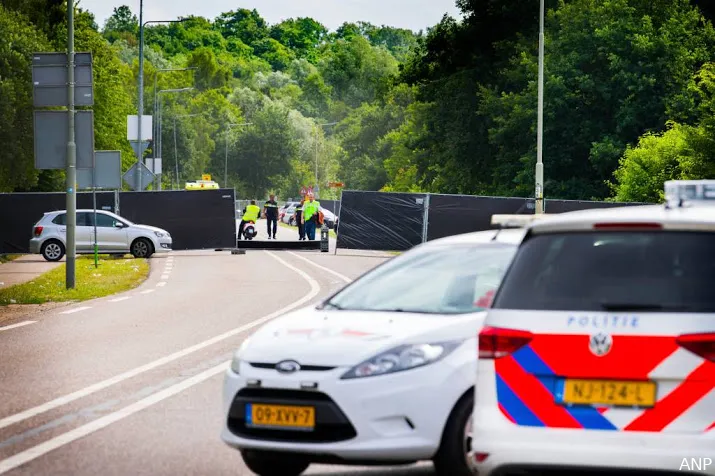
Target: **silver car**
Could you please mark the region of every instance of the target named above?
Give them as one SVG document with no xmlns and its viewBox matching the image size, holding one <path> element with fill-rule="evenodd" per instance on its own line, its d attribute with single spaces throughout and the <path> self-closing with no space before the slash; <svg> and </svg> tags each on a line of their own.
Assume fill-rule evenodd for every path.
<svg viewBox="0 0 715 476">
<path fill-rule="evenodd" d="M 168 252 L 172 249 L 172 238 L 166 230 L 151 226 L 135 224 L 128 220 L 108 211 L 96 210 L 96 219 L 98 253 L 122 255 L 130 253 L 137 258 L 149 258 L 153 253 Z M 40 254 L 48 261 L 59 261 L 66 253 L 66 212 L 62 210 L 45 213 L 41 219 L 34 225 L 32 238 L 29 244 L 30 253 Z M 91 210 L 76 210 L 76 253 L 81 254 L 90 254 L 94 252 L 94 238 L 95 212 Z"/>
</svg>

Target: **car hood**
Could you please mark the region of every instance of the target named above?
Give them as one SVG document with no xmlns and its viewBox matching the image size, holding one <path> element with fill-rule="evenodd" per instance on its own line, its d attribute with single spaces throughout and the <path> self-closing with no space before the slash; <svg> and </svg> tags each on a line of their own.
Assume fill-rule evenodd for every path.
<svg viewBox="0 0 715 476">
<path fill-rule="evenodd" d="M 135 224 L 131 226 L 133 227 L 154 232 L 169 233 L 165 230 L 157 227 L 147 225 Z"/>
<path fill-rule="evenodd" d="M 484 320 L 485 312 L 460 315 L 435 315 L 403 313 L 320 310 L 310 307 L 283 316 L 270 322 L 255 332 L 241 348 L 240 357 L 244 361 L 256 363 L 275 363 L 285 360 L 295 360 L 304 365 L 341 366 L 353 366 L 381 352 L 402 344 L 417 343 L 429 343 L 454 340 L 464 340 L 475 337 Z"/>
</svg>

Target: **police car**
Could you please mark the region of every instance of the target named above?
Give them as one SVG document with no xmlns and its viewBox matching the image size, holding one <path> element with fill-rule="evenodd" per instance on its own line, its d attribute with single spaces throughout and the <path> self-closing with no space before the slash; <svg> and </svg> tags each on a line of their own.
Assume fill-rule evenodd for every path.
<svg viewBox="0 0 715 476">
<path fill-rule="evenodd" d="M 520 471 L 562 469 L 575 474 L 583 470 L 639 471 L 648 474 L 715 474 L 715 181 L 666 183 L 666 205 L 640 206 L 574 212 L 553 216 L 528 224 L 525 235 L 495 297 L 478 338 L 478 363 L 470 458 L 478 476 L 487 476 Z"/>
</svg>

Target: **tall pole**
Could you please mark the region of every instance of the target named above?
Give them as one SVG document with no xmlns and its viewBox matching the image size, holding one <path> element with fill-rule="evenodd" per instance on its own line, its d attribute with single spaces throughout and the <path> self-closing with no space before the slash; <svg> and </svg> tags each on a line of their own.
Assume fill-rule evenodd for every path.
<svg viewBox="0 0 715 476">
<path fill-rule="evenodd" d="M 230 128 L 230 124 L 229 126 L 226 130 L 225 139 L 225 157 L 224 184 L 224 188 L 228 188 L 227 173 L 228 151 L 228 144 Z"/>
<path fill-rule="evenodd" d="M 143 13 L 143 0 L 140 0 L 139 23 L 140 28 L 139 49 L 139 63 L 138 86 L 138 112 L 137 127 L 138 131 L 137 138 L 138 142 L 137 153 L 136 187 L 136 191 L 142 191 L 142 133 L 143 99 L 143 81 L 144 59 L 144 36 Z"/>
<path fill-rule="evenodd" d="M 543 166 L 543 120 L 544 98 L 544 0 L 540 0 L 540 7 L 539 47 L 538 86 L 538 108 L 537 131 L 537 160 L 535 172 L 535 213 L 540 214 L 544 213 Z"/>
<path fill-rule="evenodd" d="M 74 1 L 67 1 L 68 10 L 67 14 L 68 22 L 68 39 L 67 43 L 68 57 L 68 131 L 66 177 L 66 267 L 66 289 L 75 289 L 76 265 L 76 155 L 75 130 L 75 92 L 74 71 L 75 67 L 74 44 Z"/>
<path fill-rule="evenodd" d="M 173 121 L 173 130 L 174 146 L 175 168 L 176 177 L 177 185 L 177 189 L 180 189 L 178 162 L 177 142 L 176 125 L 176 116 L 174 116 Z"/>
</svg>

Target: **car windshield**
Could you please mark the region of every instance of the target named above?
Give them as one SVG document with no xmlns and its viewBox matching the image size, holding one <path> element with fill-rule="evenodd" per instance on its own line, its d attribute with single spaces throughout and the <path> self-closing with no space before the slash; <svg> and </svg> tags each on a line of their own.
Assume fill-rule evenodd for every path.
<svg viewBox="0 0 715 476">
<path fill-rule="evenodd" d="M 429 247 L 409 252 L 372 271 L 337 294 L 326 303 L 326 307 L 343 310 L 409 312 L 436 314 L 460 314 L 481 311 L 487 307 L 516 249 L 515 245 L 494 243 L 490 244 Z"/>
<path fill-rule="evenodd" d="M 494 302 L 494 308 L 528 310 L 618 311 L 683 312 L 715 312 L 715 292 L 711 289 L 715 277 L 715 249 L 712 245 L 715 238 L 714 233 L 662 232 L 603 232 L 537 235 L 525 241 L 518 252 Z"/>
</svg>

